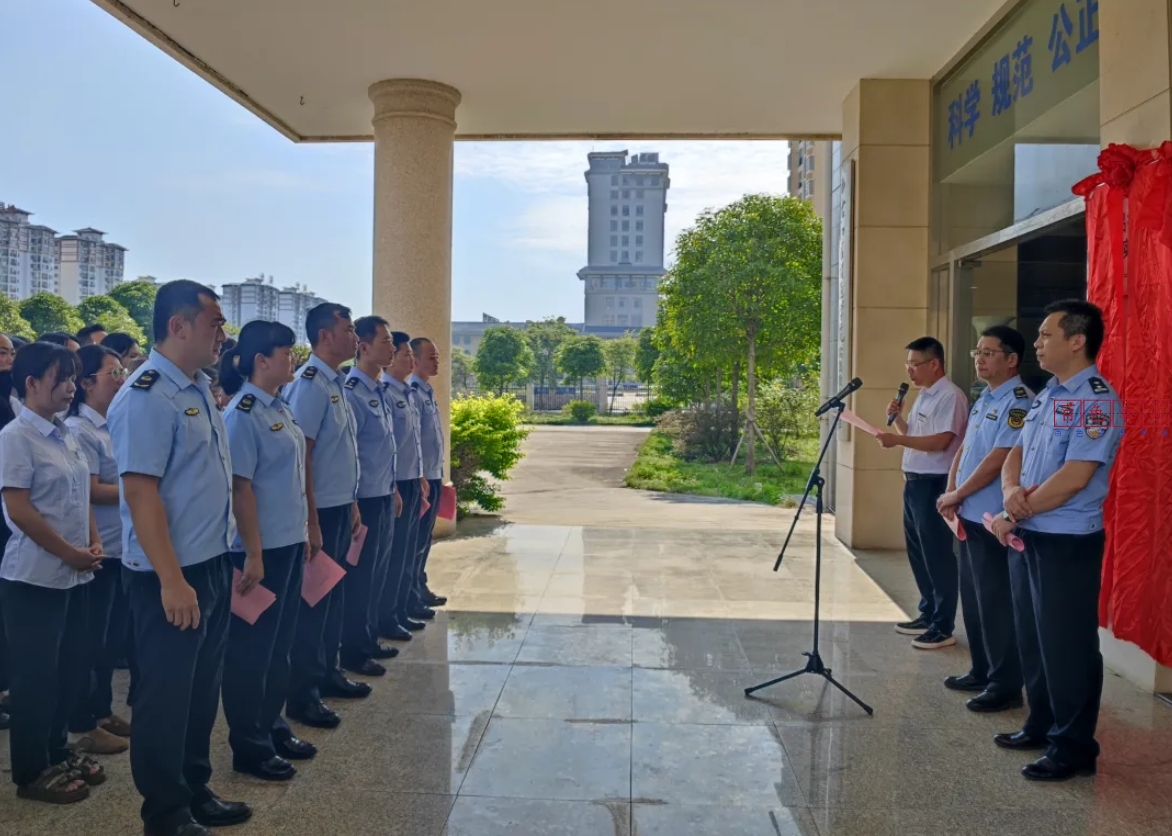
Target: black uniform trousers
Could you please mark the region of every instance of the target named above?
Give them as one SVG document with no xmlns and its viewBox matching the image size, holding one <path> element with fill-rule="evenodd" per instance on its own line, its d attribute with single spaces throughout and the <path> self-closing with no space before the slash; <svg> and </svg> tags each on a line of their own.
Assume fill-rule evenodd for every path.
<svg viewBox="0 0 1172 836">
<path fill-rule="evenodd" d="M 371 619 L 371 603 L 376 577 L 385 576 L 385 564 L 393 521 L 393 494 L 380 497 L 358 499 L 358 506 L 362 522 L 368 529 L 361 549 L 357 567 L 346 564 L 347 574 L 343 581 L 345 605 L 340 659 L 345 663 L 359 664 L 377 650 L 377 633 Z"/>
<path fill-rule="evenodd" d="M 1014 611 L 1009 578 L 1008 551 L 981 522 L 962 520 L 967 539 L 959 543 L 960 557 L 960 597 L 972 664 L 970 672 L 973 677 L 987 684 L 987 690 L 994 693 L 1020 695 L 1023 683 L 1014 620 Z"/>
<path fill-rule="evenodd" d="M 87 645 L 87 686 L 76 702 L 69 722 L 69 731 L 80 734 L 93 731 L 97 726 L 97 721 L 111 716 L 113 702 L 112 683 L 114 664 L 109 645 L 111 618 L 118 587 L 122 585 L 120 560 L 106 560 L 101 571 L 96 572 L 92 581 L 78 589 L 87 599 L 88 623 L 86 639 Z"/>
<path fill-rule="evenodd" d="M 229 742 L 235 759 L 246 764 L 259 764 L 275 756 L 273 733 L 287 696 L 291 664 L 290 660 L 300 608 L 306 543 L 263 550 L 264 576 L 262 585 L 276 596 L 275 602 L 251 625 L 235 615 L 230 618 L 229 634 L 224 666 L 222 699 L 229 732 Z M 233 567 L 243 570 L 246 555 L 242 552 L 234 552 L 230 554 Z"/>
<path fill-rule="evenodd" d="M 69 758 L 67 723 L 77 699 L 85 690 L 87 679 L 87 617 L 84 585 L 65 590 L 42 587 L 15 581 L 0 580 L 0 595 L 9 649 L 9 712 L 12 720 L 9 741 L 13 783 L 21 787 L 35 781 L 44 770 Z"/>
<path fill-rule="evenodd" d="M 1046 754 L 1057 762 L 1074 766 L 1095 760 L 1100 750 L 1094 737 L 1099 713 L 1104 674 L 1098 634 L 1098 607 L 1105 540 L 1104 531 L 1084 535 L 1041 533 L 1019 529 L 1026 551 L 1008 555 L 1017 634 L 1030 714 L 1022 730 L 1029 736 L 1050 741 Z"/>
<path fill-rule="evenodd" d="M 0 693 L 7 691 L 9 686 L 9 673 L 8 652 L 3 613 L 3 601 L 0 597 Z M 0 514 L 0 558 L 1 560 L 11 533 Z"/>
<path fill-rule="evenodd" d="M 953 635 L 958 598 L 958 565 L 953 543 L 955 539 L 943 518 L 936 509 L 936 500 L 946 491 L 948 478 L 944 475 L 906 473 L 903 500 L 903 522 L 909 561 L 921 598 L 919 609 L 921 616 L 931 626 L 947 637 Z"/>
<path fill-rule="evenodd" d="M 183 577 L 196 593 L 200 614 L 199 628 L 181 630 L 169 623 L 161 601 L 161 585 L 155 572 L 122 569 L 123 584 L 132 610 L 139 669 L 133 717 L 134 739 L 130 754 L 132 777 L 143 799 L 141 815 L 148 829 L 169 832 L 191 821 L 190 806 L 206 800 L 211 773 L 210 743 L 218 709 L 231 602 L 231 565 L 227 552 L 211 559 L 182 569 Z"/>
<path fill-rule="evenodd" d="M 320 701 L 319 686 L 336 667 L 341 638 L 344 603 L 344 581 L 337 585 L 312 608 L 300 598 L 294 643 L 291 654 L 291 672 L 287 700 L 290 705 L 300 707 Z M 345 567 L 345 556 L 349 547 L 352 503 L 317 510 L 323 540 L 322 552 L 312 559 L 331 559 Z"/>
<path fill-rule="evenodd" d="M 437 519 L 443 484 L 442 478 L 429 480 L 428 500 L 431 505 L 419 522 L 417 539 L 418 543 L 418 567 L 413 599 L 418 606 L 424 606 L 426 596 L 430 590 L 427 584 L 426 564 L 429 556 L 432 543 L 434 527 Z"/>
<path fill-rule="evenodd" d="M 417 478 L 397 482 L 397 488 L 402 500 L 402 511 L 394 527 L 386 580 L 381 598 L 380 625 L 384 629 L 403 624 L 409 619 L 408 604 L 413 578 L 408 574 L 416 561 L 416 543 L 422 492 L 420 483 Z"/>
</svg>

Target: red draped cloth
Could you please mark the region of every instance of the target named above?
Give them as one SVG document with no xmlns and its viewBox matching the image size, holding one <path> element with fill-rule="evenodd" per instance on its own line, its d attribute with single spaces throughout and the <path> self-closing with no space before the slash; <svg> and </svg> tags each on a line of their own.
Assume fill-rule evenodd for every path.
<svg viewBox="0 0 1172 836">
<path fill-rule="evenodd" d="M 1118 638 L 1135 643 L 1162 665 L 1172 666 L 1172 142 L 1166 142 L 1157 150 L 1139 150 L 1125 145 L 1109 145 L 1099 156 L 1100 172 L 1075 185 L 1074 192 L 1087 200 L 1088 298 L 1103 309 L 1107 334 L 1097 363 L 1104 377 L 1114 386 L 1123 402 L 1118 412 L 1126 424 L 1105 508 L 1106 545 L 1099 622 Z"/>
</svg>

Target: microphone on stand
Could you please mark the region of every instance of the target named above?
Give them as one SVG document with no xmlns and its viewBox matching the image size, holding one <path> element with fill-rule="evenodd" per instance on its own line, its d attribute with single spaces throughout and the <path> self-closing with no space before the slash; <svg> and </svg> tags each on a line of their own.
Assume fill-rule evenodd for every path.
<svg viewBox="0 0 1172 836">
<path fill-rule="evenodd" d="M 818 417 L 827 412 L 831 409 L 841 405 L 843 400 L 851 394 L 861 388 L 863 383 L 860 379 L 856 377 L 847 384 L 835 395 L 829 399 L 816 410 L 813 417 Z"/>
<path fill-rule="evenodd" d="M 899 386 L 895 399 L 897 406 L 902 406 L 905 397 L 909 389 L 907 382 L 902 382 Z M 889 428 L 893 424 L 898 412 L 888 415 L 887 425 Z"/>
</svg>

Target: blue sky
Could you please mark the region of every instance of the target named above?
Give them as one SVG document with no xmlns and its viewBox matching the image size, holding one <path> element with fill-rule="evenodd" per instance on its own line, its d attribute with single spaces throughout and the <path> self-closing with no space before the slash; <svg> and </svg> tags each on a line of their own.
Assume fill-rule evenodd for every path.
<svg viewBox="0 0 1172 836">
<path fill-rule="evenodd" d="M 126 277 L 191 278 L 215 285 L 264 273 L 281 285 L 302 283 L 324 296 L 365 311 L 370 302 L 373 148 L 369 145 L 295 145 L 86 0 L 5 0 L 0 50 L 7 68 L 0 135 L 0 200 L 36 213 L 33 220 L 63 232 L 90 225 L 108 232 L 107 239 L 128 247 Z M 592 150 L 658 151 L 671 166 L 668 223 L 669 242 L 705 208 L 722 205 L 748 192 L 785 192 L 786 144 L 782 142 L 557 143 L 456 143 L 452 318 L 477 320 L 483 312 L 514 321 L 556 315 L 582 319 L 582 287 L 575 274 L 586 259 L 586 153 Z"/>
</svg>

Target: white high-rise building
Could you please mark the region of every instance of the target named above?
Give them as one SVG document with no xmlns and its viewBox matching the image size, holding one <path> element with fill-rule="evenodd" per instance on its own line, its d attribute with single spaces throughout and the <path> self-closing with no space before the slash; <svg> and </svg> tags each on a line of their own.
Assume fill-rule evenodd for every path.
<svg viewBox="0 0 1172 836">
<path fill-rule="evenodd" d="M 58 293 L 71 304 L 77 304 L 88 297 L 107 294 L 124 279 L 125 246 L 104 241 L 104 232 L 91 228 L 75 230 L 73 235 L 60 236 L 57 240 L 57 255 L 60 271 Z"/>
<path fill-rule="evenodd" d="M 657 314 L 659 281 L 664 274 L 664 222 L 667 209 L 666 192 L 670 186 L 669 165 L 660 162 L 658 153 L 629 154 L 625 151 L 589 153 L 589 169 L 585 172 L 589 198 L 588 265 L 577 274 L 584 283 L 586 328 L 604 326 L 638 328 L 654 326 Z"/>
<path fill-rule="evenodd" d="M 13 300 L 20 300 L 39 292 L 57 292 L 60 273 L 55 230 L 43 225 L 32 224 L 28 221 L 32 213 L 17 207 L 0 203 L 0 291 Z"/>
<path fill-rule="evenodd" d="M 272 277 L 262 275 L 239 283 L 226 283 L 221 286 L 221 302 L 225 317 L 230 323 L 240 326 L 257 319 L 281 322 L 294 330 L 299 343 L 308 343 L 305 331 L 305 319 L 309 310 L 325 301 L 300 285 L 281 288 L 274 286 Z"/>
<path fill-rule="evenodd" d="M 278 315 L 277 320 L 293 329 L 299 343 L 308 344 L 309 340 L 305 330 L 306 315 L 312 308 L 327 301 L 317 296 L 301 284 L 284 288 L 280 291 Z"/>
</svg>

